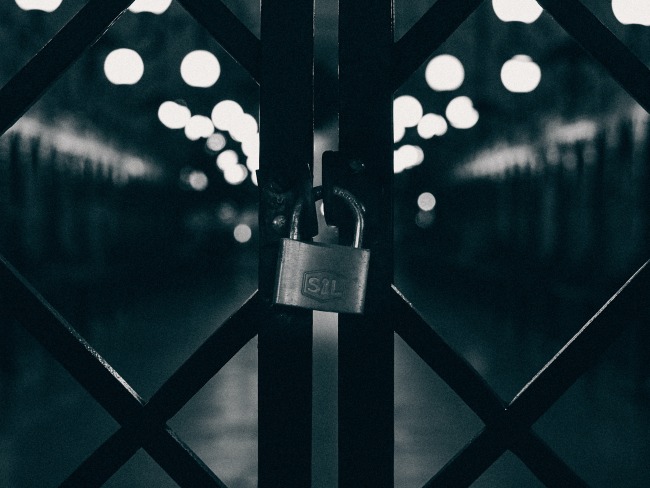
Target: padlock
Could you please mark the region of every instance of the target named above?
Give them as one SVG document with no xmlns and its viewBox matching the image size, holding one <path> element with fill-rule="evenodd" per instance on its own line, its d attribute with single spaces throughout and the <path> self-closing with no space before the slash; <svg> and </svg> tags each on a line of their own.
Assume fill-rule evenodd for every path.
<svg viewBox="0 0 650 488">
<path fill-rule="evenodd" d="M 370 256 L 370 250 L 361 248 L 364 228 L 364 209 L 351 193 L 339 187 L 334 187 L 334 194 L 346 201 L 356 218 L 355 233 L 352 247 L 341 245 L 299 241 L 299 224 L 302 202 L 297 203 L 293 211 L 289 238 L 283 238 L 278 257 L 275 288 L 273 302 L 279 304 L 340 313 L 363 313 Z M 315 200 L 322 199 L 322 187 L 314 188 Z"/>
</svg>

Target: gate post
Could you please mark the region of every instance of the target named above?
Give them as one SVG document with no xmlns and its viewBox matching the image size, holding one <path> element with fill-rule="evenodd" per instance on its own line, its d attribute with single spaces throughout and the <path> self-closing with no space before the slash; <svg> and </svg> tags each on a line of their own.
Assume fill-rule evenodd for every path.
<svg viewBox="0 0 650 488">
<path fill-rule="evenodd" d="M 267 308 L 267 321 L 261 324 L 258 339 L 258 487 L 263 488 L 289 487 L 304 488 L 311 485 L 312 371 L 312 312 L 307 310 L 271 308 L 279 240 L 288 235 L 288 224 L 297 197 L 311 197 L 313 152 L 313 0 L 261 0 L 260 154 L 259 186 L 260 196 L 259 220 L 260 228 L 259 293 Z"/>
<path fill-rule="evenodd" d="M 339 79 L 340 83 L 339 146 L 343 161 L 360 160 L 365 169 L 352 175 L 339 183 L 357 196 L 365 204 L 367 229 L 363 246 L 372 249 L 364 316 L 339 315 L 339 488 L 366 486 L 378 488 L 393 486 L 394 414 L 394 343 L 392 313 L 389 306 L 393 272 L 393 204 L 392 200 L 393 156 L 391 57 L 393 42 L 393 0 L 339 0 Z"/>
</svg>

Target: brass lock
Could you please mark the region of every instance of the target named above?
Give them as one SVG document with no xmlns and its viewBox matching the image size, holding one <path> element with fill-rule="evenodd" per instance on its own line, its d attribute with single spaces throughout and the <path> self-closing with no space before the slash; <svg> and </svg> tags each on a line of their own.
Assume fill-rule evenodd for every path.
<svg viewBox="0 0 650 488">
<path fill-rule="evenodd" d="M 363 313 L 369 264 L 370 250 L 361 248 L 364 228 L 364 211 L 362 206 L 349 191 L 334 186 L 334 195 L 343 199 L 351 209 L 355 217 L 355 233 L 352 247 L 339 245 L 299 241 L 298 225 L 303 202 L 297 203 L 293 211 L 289 238 L 282 238 L 277 267 L 275 290 L 273 300 L 275 304 L 289 305 L 308 309 L 341 313 Z M 319 201 L 322 197 L 321 187 L 315 189 L 315 199 Z"/>
</svg>

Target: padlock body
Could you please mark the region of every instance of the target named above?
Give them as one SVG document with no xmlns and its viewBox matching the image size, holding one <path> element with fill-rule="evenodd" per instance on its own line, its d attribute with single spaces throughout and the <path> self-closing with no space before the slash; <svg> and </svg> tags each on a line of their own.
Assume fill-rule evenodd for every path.
<svg viewBox="0 0 650 488">
<path fill-rule="evenodd" d="M 366 286 L 370 254 L 369 250 L 338 245 L 303 242 L 286 238 L 282 240 L 278 260 L 274 298 L 274 303 L 337 313 L 362 313 L 364 309 Z"/>
</svg>

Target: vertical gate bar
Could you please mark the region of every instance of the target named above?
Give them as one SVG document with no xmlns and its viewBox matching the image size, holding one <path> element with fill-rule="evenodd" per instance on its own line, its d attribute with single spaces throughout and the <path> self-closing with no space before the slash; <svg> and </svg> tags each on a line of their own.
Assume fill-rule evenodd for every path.
<svg viewBox="0 0 650 488">
<path fill-rule="evenodd" d="M 393 371 L 394 337 L 390 306 L 390 296 L 393 277 L 393 229 L 392 204 L 393 155 L 391 61 L 393 41 L 393 0 L 339 0 L 339 78 L 340 88 L 339 143 L 343 160 L 360 160 L 366 168 L 361 174 L 341 183 L 361 200 L 366 208 L 366 232 L 363 246 L 371 249 L 371 254 L 365 312 L 363 316 L 339 315 L 339 488 L 370 486 L 377 488 L 393 486 L 394 414 Z"/>
<path fill-rule="evenodd" d="M 296 198 L 308 196 L 312 183 L 313 145 L 313 0 L 261 0 L 261 37 L 260 136 L 261 152 L 259 177 L 260 195 L 259 223 L 260 229 L 259 291 L 268 313 L 266 323 L 261 323 L 258 339 L 258 484 L 259 488 L 272 487 L 306 488 L 311 485 L 312 351 L 312 313 L 306 310 L 271 308 L 279 240 L 288 234 L 287 226 L 281 223 L 288 222 Z"/>
</svg>

